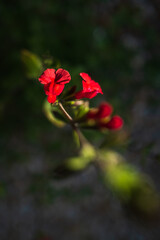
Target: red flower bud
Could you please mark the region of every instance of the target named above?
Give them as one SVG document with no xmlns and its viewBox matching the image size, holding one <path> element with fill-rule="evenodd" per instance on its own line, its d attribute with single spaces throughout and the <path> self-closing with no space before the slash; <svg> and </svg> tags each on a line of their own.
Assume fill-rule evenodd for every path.
<svg viewBox="0 0 160 240">
<path fill-rule="evenodd" d="M 97 113 L 97 117 L 98 119 L 102 119 L 111 115 L 113 110 L 112 106 L 108 103 L 104 102 L 100 104 L 99 109 Z"/>
<path fill-rule="evenodd" d="M 90 119 L 94 120 L 94 125 L 101 129 L 106 129 L 115 130 L 120 129 L 123 125 L 123 121 L 121 117 L 119 116 L 115 116 L 111 118 L 111 113 L 112 115 L 113 110 L 112 106 L 108 103 L 106 102 L 102 102 L 98 108 L 89 109 L 91 110 L 87 113 L 87 119 L 90 120 Z"/>
<path fill-rule="evenodd" d="M 99 108 L 95 108 L 90 110 L 87 115 L 87 118 L 90 119 L 94 119 L 99 120 L 110 116 L 113 110 L 112 106 L 108 103 L 104 102 L 100 104 Z"/>
<path fill-rule="evenodd" d="M 123 120 L 120 116 L 116 115 L 117 116 L 113 116 L 110 121 L 106 123 L 102 122 L 99 123 L 100 128 L 107 128 L 111 130 L 116 130 L 122 128 L 123 124 Z"/>
</svg>

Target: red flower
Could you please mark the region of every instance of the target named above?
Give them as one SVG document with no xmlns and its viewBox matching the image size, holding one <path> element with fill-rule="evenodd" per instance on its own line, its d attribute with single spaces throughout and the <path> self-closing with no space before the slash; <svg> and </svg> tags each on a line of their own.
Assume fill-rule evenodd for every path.
<svg viewBox="0 0 160 240">
<path fill-rule="evenodd" d="M 91 78 L 87 73 L 80 73 L 80 76 L 83 78 L 82 82 L 83 88 L 84 89 L 76 93 L 75 98 L 76 96 L 76 99 L 88 98 L 90 99 L 94 97 L 99 93 L 103 94 L 102 90 L 99 84 L 93 80 Z"/>
<path fill-rule="evenodd" d="M 60 68 L 56 71 L 55 69 L 49 69 L 45 70 L 41 76 L 40 75 L 39 80 L 44 86 L 44 90 L 46 94 L 47 95 L 48 95 L 47 99 L 49 103 L 53 103 L 56 101 L 56 97 L 61 94 L 64 88 L 65 87 L 63 86 L 71 80 L 71 77 L 68 71 L 65 70 Z"/>
</svg>

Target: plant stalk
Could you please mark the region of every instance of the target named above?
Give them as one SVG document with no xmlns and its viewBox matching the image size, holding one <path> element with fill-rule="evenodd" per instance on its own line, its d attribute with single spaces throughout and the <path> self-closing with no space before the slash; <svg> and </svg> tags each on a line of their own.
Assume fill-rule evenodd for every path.
<svg viewBox="0 0 160 240">
<path fill-rule="evenodd" d="M 60 109 L 63 113 L 69 122 L 73 129 L 77 134 L 79 138 L 80 146 L 82 147 L 86 144 L 90 144 L 88 141 L 81 132 L 78 127 L 77 123 L 75 123 L 71 116 L 70 116 L 63 106 L 62 103 L 58 102 L 60 103 L 58 104 Z"/>
</svg>

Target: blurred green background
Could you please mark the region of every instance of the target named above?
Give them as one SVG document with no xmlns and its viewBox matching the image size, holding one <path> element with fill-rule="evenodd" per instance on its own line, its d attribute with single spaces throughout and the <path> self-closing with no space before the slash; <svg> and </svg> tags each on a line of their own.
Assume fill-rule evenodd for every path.
<svg viewBox="0 0 160 240">
<path fill-rule="evenodd" d="M 102 87 L 104 95 L 91 100 L 91 106 L 96 105 L 102 100 L 106 100 L 113 104 L 116 113 L 124 118 L 126 128 L 132 133 L 141 115 L 154 116 L 159 116 L 160 82 L 160 9 L 158 0 L 73 0 L 37 0 L 33 1 L 13 0 L 2 0 L 0 5 L 1 45 L 1 90 L 0 105 L 1 133 L 0 146 L 1 170 L 1 186 L 0 194 L 5 198 L 9 192 L 8 187 L 13 179 L 23 179 L 23 172 L 19 166 L 19 163 L 36 162 L 28 166 L 25 174 L 40 174 L 33 182 L 38 182 L 38 187 L 36 183 L 32 188 L 33 192 L 45 186 L 44 195 L 48 192 L 47 199 L 56 196 L 50 192 L 50 188 L 46 190 L 46 182 L 41 175 L 57 161 L 74 154 L 72 137 L 69 130 L 56 129 L 45 117 L 42 111 L 42 107 L 45 97 L 42 87 L 36 78 L 31 80 L 26 75 L 21 56 L 21 52 L 25 49 L 37 55 L 43 61 L 53 61 L 53 66 L 58 64 L 70 72 L 73 84 L 81 85 L 80 72 L 88 72 L 95 81 L 99 82 Z M 146 157 L 154 143 L 154 139 L 144 141 L 144 148 L 141 154 Z M 96 146 L 101 142 L 102 135 L 85 132 Z M 138 150 L 142 148 L 132 140 L 131 147 L 135 144 Z M 140 126 L 135 134 L 140 134 Z M 139 168 L 143 168 L 143 158 Z M 84 190 L 83 196 L 88 191 Z M 148 105 L 144 109 L 142 105 Z M 15 176 L 17 171 L 19 175 Z"/>
</svg>

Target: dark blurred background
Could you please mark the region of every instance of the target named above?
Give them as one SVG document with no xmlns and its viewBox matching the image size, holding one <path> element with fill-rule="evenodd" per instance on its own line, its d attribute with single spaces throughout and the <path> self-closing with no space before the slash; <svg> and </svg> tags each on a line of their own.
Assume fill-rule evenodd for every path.
<svg viewBox="0 0 160 240">
<path fill-rule="evenodd" d="M 160 238 L 156 221 L 151 223 L 147 228 L 138 220 L 127 218 L 118 200 L 113 198 L 101 186 L 97 179 L 96 174 L 92 168 L 77 177 L 54 183 L 48 176 L 47 171 L 54 165 L 54 161 L 60 161 L 66 157 L 73 155 L 73 141 L 69 129 L 62 130 L 55 127 L 46 119 L 42 111 L 42 105 L 45 98 L 42 88 L 37 79 L 30 80 L 26 75 L 21 56 L 21 52 L 25 49 L 39 56 L 44 63 L 47 58 L 70 72 L 73 82 L 80 85 L 79 72 L 88 72 L 102 87 L 104 94 L 91 101 L 91 105 L 95 105 L 102 100 L 106 100 L 113 104 L 116 113 L 124 118 L 126 131 L 129 136 L 128 145 L 123 151 L 138 168 L 150 175 L 156 186 L 159 190 L 160 128 L 160 109 L 159 105 L 160 91 L 160 5 L 158 0 L 59 0 L 37 0 L 33 1 L 13 0 L 1 1 L 0 7 L 1 43 L 1 86 L 0 109 L 1 128 L 0 151 L 1 166 L 0 171 L 0 194 L 1 198 L 0 211 L 0 239 L 15 240 L 46 239 L 63 239 L 67 240 L 76 239 L 100 240 L 123 239 L 148 240 Z M 104 136 L 87 132 L 87 136 L 97 147 Z"/>
</svg>

